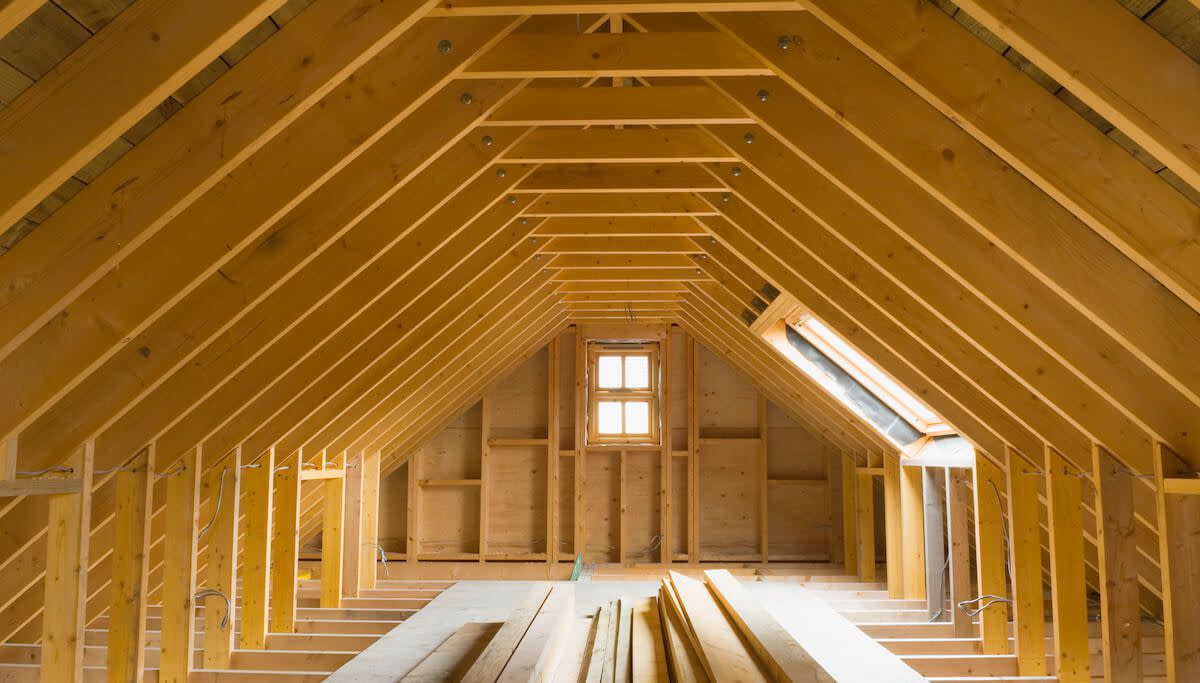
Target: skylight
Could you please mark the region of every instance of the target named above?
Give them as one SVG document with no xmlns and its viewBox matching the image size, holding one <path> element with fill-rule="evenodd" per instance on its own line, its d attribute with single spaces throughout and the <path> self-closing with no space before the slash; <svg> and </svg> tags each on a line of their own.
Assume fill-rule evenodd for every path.
<svg viewBox="0 0 1200 683">
<path fill-rule="evenodd" d="M 767 336 L 776 348 L 833 395 L 873 425 L 883 434 L 901 446 L 907 446 L 926 436 L 949 434 L 951 430 L 940 417 L 819 320 L 808 314 L 789 324 L 780 323 Z"/>
</svg>

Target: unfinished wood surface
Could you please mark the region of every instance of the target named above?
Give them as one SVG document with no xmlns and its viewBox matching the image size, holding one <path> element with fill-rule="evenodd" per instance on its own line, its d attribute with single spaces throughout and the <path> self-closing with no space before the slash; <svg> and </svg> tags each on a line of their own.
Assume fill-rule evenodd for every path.
<svg viewBox="0 0 1200 683">
<path fill-rule="evenodd" d="M 113 587 L 111 591 L 107 669 L 110 681 L 141 681 L 144 677 L 146 639 L 146 614 L 148 586 L 150 534 L 150 512 L 153 508 L 152 494 L 154 481 L 155 447 L 149 446 L 116 474 L 117 502 L 112 562 Z"/>
<path fill-rule="evenodd" d="M 1041 469 L 1031 464 L 1013 449 L 1007 449 L 1006 456 L 1007 489 L 1012 540 L 1009 551 L 1012 570 L 1014 636 L 1013 641 L 1019 672 L 1023 675 L 1046 675 L 1045 623 L 1045 611 L 1040 512 L 1040 489 L 1044 478 Z"/>
<path fill-rule="evenodd" d="M 238 644 L 239 649 L 266 649 L 269 621 L 269 602 L 271 549 L 270 545 L 273 522 L 275 467 L 274 449 L 270 449 L 255 462 L 253 467 L 245 469 L 242 478 L 244 526 L 241 578 L 240 633 Z"/>
<path fill-rule="evenodd" d="M 1101 607 L 1101 630 L 1105 680 L 1124 683 L 1143 680 L 1142 635 L 1135 530 L 1136 523 L 1132 489 L 1136 482 L 1128 470 L 1102 446 L 1094 445 L 1093 450 L 1092 480 L 1096 491 L 1095 501 Z"/>
<path fill-rule="evenodd" d="M 886 563 L 888 598 L 899 599 L 904 598 L 904 578 L 903 527 L 901 518 L 900 467 L 898 455 L 884 453 L 884 480 Z"/>
<path fill-rule="evenodd" d="M 202 450 L 198 447 L 189 452 L 176 467 L 173 473 L 167 474 L 166 535 L 175 541 L 165 547 L 163 560 L 162 599 L 159 679 L 165 683 L 186 683 L 193 665 L 195 641 L 194 597 L 196 586 L 197 537 L 200 503 Z"/>
<path fill-rule="evenodd" d="M 559 583 L 553 587 L 525 632 L 496 682 L 514 683 L 550 681 L 560 660 L 575 612 L 575 600 L 574 585 L 570 583 Z"/>
<path fill-rule="evenodd" d="M 673 598 L 667 594 L 667 590 L 664 586 L 659 592 L 657 602 L 664 631 L 665 645 L 665 652 L 670 673 L 674 680 L 703 681 L 707 680 L 703 665 L 696 650 L 689 641 L 681 615 L 674 603 Z"/>
<path fill-rule="evenodd" d="M 1193 606 L 1200 602 L 1200 496 L 1167 494 L 1163 485 L 1166 478 L 1186 475 L 1191 468 L 1167 447 L 1159 443 L 1155 450 L 1155 466 L 1156 496 L 1162 578 L 1166 660 L 1168 680 L 1179 683 L 1200 676 L 1200 620 Z"/>
<path fill-rule="evenodd" d="M 440 644 L 400 680 L 412 683 L 441 683 L 445 681 L 460 680 L 479 656 L 502 625 L 498 623 L 479 623 L 469 622 L 458 628 L 453 634 Z"/>
<path fill-rule="evenodd" d="M 973 487 L 975 517 L 976 561 L 978 601 L 968 606 L 973 610 L 982 609 L 979 615 L 981 641 L 984 654 L 1006 654 L 1010 651 L 1007 630 L 1008 615 L 1004 549 L 1004 512 L 1000 492 L 1004 484 L 1002 473 L 983 453 L 976 451 Z"/>
<path fill-rule="evenodd" d="M 851 518 L 855 527 L 854 542 L 857 547 L 855 552 L 858 577 L 865 582 L 874 582 L 877 576 L 876 553 L 876 542 L 875 477 L 868 472 L 859 471 L 853 481 L 855 506 Z M 846 538 L 846 544 L 851 545 L 850 537 Z M 848 467 L 844 462 L 843 467 Z"/>
<path fill-rule="evenodd" d="M 669 577 L 677 592 L 681 609 L 689 627 L 695 634 L 700 659 L 708 677 L 713 680 L 765 681 L 770 679 L 769 674 L 751 651 L 744 645 L 735 628 L 726 617 L 719 604 L 704 583 L 672 571 Z"/>
<path fill-rule="evenodd" d="M 613 631 L 614 638 L 612 650 L 614 683 L 631 683 L 632 671 L 632 653 L 634 601 L 623 597 L 616 602 L 616 620 Z"/>
<path fill-rule="evenodd" d="M 657 601 L 653 598 L 646 598 L 636 601 L 632 608 L 632 634 L 631 639 L 632 681 L 648 680 L 661 681 L 668 680 L 667 660 L 664 645 L 664 633 Z"/>
<path fill-rule="evenodd" d="M 301 464 L 303 460 L 303 451 L 298 451 L 289 455 L 276 467 L 274 525 L 271 545 L 272 555 L 270 585 L 270 632 L 289 633 L 295 631 L 296 613 L 296 591 L 297 563 L 299 556 L 299 500 L 301 489 Z"/>
<path fill-rule="evenodd" d="M 1069 465 L 1063 456 L 1048 447 L 1045 452 L 1046 489 L 1050 550 L 1051 591 L 1056 674 L 1060 681 L 1089 681 L 1088 632 L 1087 625 L 1088 613 L 1083 553 L 1082 484 L 1080 470 Z"/>
<path fill-rule="evenodd" d="M 593 619 L 592 646 L 585 661 L 586 671 L 585 683 L 599 683 L 602 679 L 606 670 L 611 678 L 611 659 L 610 655 L 612 644 L 610 637 L 611 622 L 614 618 L 614 607 L 612 602 L 601 605 Z"/>
<path fill-rule="evenodd" d="M 949 550 L 949 560 L 947 570 L 949 590 L 949 609 L 955 637 L 972 637 L 976 631 L 972 620 L 963 610 L 958 608 L 959 603 L 971 599 L 970 535 L 971 515 L 970 471 L 965 468 L 947 468 L 945 476 L 947 519 L 947 543 Z"/>
<path fill-rule="evenodd" d="M 726 614 L 737 626 L 741 634 L 751 646 L 759 660 L 767 664 L 771 678 L 775 680 L 826 682 L 834 680 L 752 595 L 748 593 L 727 570 L 709 570 L 704 573 L 706 583 L 724 608 Z"/>
<path fill-rule="evenodd" d="M 550 587 L 539 587 L 531 590 L 528 596 L 510 615 L 501 626 L 487 646 L 472 665 L 462 679 L 464 683 L 494 683 L 499 677 L 551 592 Z"/>
<path fill-rule="evenodd" d="M 899 477 L 900 491 L 900 512 L 902 523 L 902 549 L 904 598 L 911 600 L 922 600 L 926 598 L 925 534 L 924 503 L 922 473 L 922 467 L 905 466 L 902 459 Z"/>
<path fill-rule="evenodd" d="M 46 570 L 41 639 L 41 669 L 44 679 L 78 683 L 83 680 L 85 607 L 87 596 L 87 568 L 90 562 L 89 549 L 91 518 L 92 477 L 94 468 L 94 445 L 90 442 L 79 449 L 69 461 L 75 477 L 79 478 L 81 485 L 79 493 L 57 494 L 48 498 L 48 535 L 46 543 Z"/>
</svg>

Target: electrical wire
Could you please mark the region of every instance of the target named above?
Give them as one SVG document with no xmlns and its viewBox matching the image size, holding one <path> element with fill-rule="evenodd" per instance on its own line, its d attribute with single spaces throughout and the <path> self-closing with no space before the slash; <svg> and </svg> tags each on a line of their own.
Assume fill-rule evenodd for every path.
<svg viewBox="0 0 1200 683">
<path fill-rule="evenodd" d="M 230 619 L 231 606 L 229 597 L 223 592 L 216 589 L 204 587 L 198 590 L 193 597 L 194 602 L 210 597 L 220 597 L 224 600 L 226 609 L 220 625 L 220 630 L 227 630 Z"/>
<path fill-rule="evenodd" d="M 210 530 L 215 523 L 219 514 L 223 496 L 225 476 L 230 469 L 225 465 L 219 478 L 219 483 L 216 501 L 212 508 L 213 512 L 211 519 L 197 535 L 197 538 L 202 537 L 206 532 Z"/>
</svg>

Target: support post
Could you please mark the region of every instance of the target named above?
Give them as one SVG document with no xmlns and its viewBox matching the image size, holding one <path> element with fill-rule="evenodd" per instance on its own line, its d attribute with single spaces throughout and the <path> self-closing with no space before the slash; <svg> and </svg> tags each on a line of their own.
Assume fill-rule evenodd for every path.
<svg viewBox="0 0 1200 683">
<path fill-rule="evenodd" d="M 1043 473 L 1010 448 L 1006 449 L 1008 505 L 1010 528 L 1010 564 L 1012 573 L 1014 641 L 1019 673 L 1023 676 L 1045 676 L 1047 672 L 1045 640 L 1045 603 L 1044 598 L 1039 489 Z"/>
<path fill-rule="evenodd" d="M 971 599 L 970 550 L 969 537 L 971 494 L 969 483 L 970 469 L 949 466 L 945 472 L 946 501 L 949 559 L 948 573 L 949 577 L 949 604 L 954 637 L 961 638 L 973 638 L 976 632 L 973 621 L 965 612 L 957 607 L 958 603 Z"/>
<path fill-rule="evenodd" d="M 359 564 L 361 560 L 362 533 L 363 455 L 361 451 L 352 455 L 347 453 L 344 472 L 345 484 L 344 523 L 342 557 L 342 596 L 357 598 L 360 594 L 360 571 Z"/>
<path fill-rule="evenodd" d="M 900 502 L 902 519 L 904 598 L 911 600 L 926 600 L 925 569 L 925 541 L 922 468 L 904 466 L 901 460 L 900 475 Z"/>
<path fill-rule="evenodd" d="M 240 614 L 240 631 L 239 648 L 259 650 L 265 649 L 269 615 L 268 606 L 270 547 L 272 527 L 275 452 L 273 447 L 265 452 L 254 465 L 243 471 L 242 487 L 245 491 L 244 503 L 245 527 L 242 560 L 242 596 Z"/>
<path fill-rule="evenodd" d="M 321 557 L 320 606 L 324 608 L 337 608 L 341 607 L 344 535 L 345 476 L 323 480 L 324 499 Z M 338 465 L 344 468 L 345 454 L 338 456 Z"/>
<path fill-rule="evenodd" d="M 575 338 L 574 445 L 575 452 L 573 514 L 574 525 L 573 544 L 576 556 L 586 556 L 585 534 L 586 530 L 585 520 L 586 460 L 587 378 L 586 342 L 583 328 L 577 325 L 575 329 Z"/>
<path fill-rule="evenodd" d="M 923 503 L 925 575 L 927 608 L 930 619 L 945 617 L 945 568 L 947 564 L 945 553 L 944 518 L 944 484 L 938 481 L 938 469 L 929 467 L 921 467 Z"/>
<path fill-rule="evenodd" d="M 359 551 L 361 559 L 359 565 L 359 587 L 363 590 L 372 590 L 376 588 L 378 564 L 379 544 L 378 532 L 380 477 L 380 465 L 381 453 L 377 449 L 363 453 L 362 464 L 362 542 Z"/>
<path fill-rule="evenodd" d="M 144 676 L 146 637 L 146 606 L 148 587 L 148 565 L 155 448 L 152 443 L 140 452 L 115 475 L 116 497 L 112 560 L 112 580 L 107 657 L 107 679 L 112 682 L 141 682 Z"/>
<path fill-rule="evenodd" d="M 903 539 L 901 514 L 900 477 L 899 455 L 885 453 L 883 457 L 884 472 L 885 526 L 888 595 L 889 599 L 904 599 L 903 560 Z"/>
<path fill-rule="evenodd" d="M 759 476 L 758 486 L 760 553 L 762 563 L 767 564 L 769 555 L 768 520 L 769 503 L 767 438 L 768 434 L 767 414 L 768 404 L 765 396 L 761 392 L 758 396 L 757 407 L 759 440 L 758 444 Z"/>
<path fill-rule="evenodd" d="M 859 513 L 860 507 L 857 500 L 861 486 L 858 482 L 859 478 L 856 474 L 856 468 L 852 455 L 842 452 L 841 457 L 841 484 L 843 527 L 843 563 L 847 570 L 858 569 L 860 578 L 864 581 L 869 580 L 861 577 L 861 566 L 858 559 L 859 546 L 858 537 L 862 520 Z"/>
<path fill-rule="evenodd" d="M 669 325 L 660 347 L 661 370 L 660 375 L 660 391 L 661 403 L 659 411 L 661 424 L 660 435 L 660 547 L 660 563 L 668 564 L 673 561 L 673 552 L 672 521 L 673 517 L 672 446 L 671 396 L 670 349 L 671 335 Z"/>
<path fill-rule="evenodd" d="M 12 480 L 16 478 L 19 437 L 14 435 L 0 439 L 0 480 Z"/>
<path fill-rule="evenodd" d="M 976 518 L 976 560 L 978 576 L 977 582 L 980 600 L 976 607 L 988 606 L 979 614 L 982 654 L 1009 654 L 1007 589 L 1005 577 L 1004 539 L 1005 533 L 1002 502 L 999 494 L 1004 484 L 1003 473 L 984 453 L 976 450 L 974 474 L 974 498 Z"/>
<path fill-rule="evenodd" d="M 693 336 L 688 346 L 687 362 L 688 366 L 688 427 L 689 431 L 688 446 L 688 474 L 689 478 L 687 499 L 689 504 L 688 517 L 688 564 L 697 564 L 700 560 L 700 540 L 699 517 L 700 502 L 699 489 L 699 465 L 700 451 L 699 444 L 698 401 L 699 367 L 700 345 Z"/>
<path fill-rule="evenodd" d="M 164 545 L 161 632 L 161 646 L 159 679 L 161 683 L 188 683 L 194 659 L 194 597 L 196 586 L 197 535 L 202 457 L 202 449 L 198 446 L 185 455 L 178 466 L 167 471 L 167 494 L 165 526 L 165 537 L 172 540 Z"/>
<path fill-rule="evenodd" d="M 556 335 L 548 344 L 547 351 L 547 489 L 546 527 L 546 559 L 549 564 L 557 563 L 559 550 L 558 516 L 559 490 L 559 448 L 560 444 L 559 381 L 560 364 L 559 360 L 560 340 Z"/>
<path fill-rule="evenodd" d="M 422 470 L 424 458 L 424 450 L 420 448 L 413 452 L 408 461 L 408 493 L 406 555 L 406 561 L 410 564 L 417 564 L 421 543 L 422 486 L 420 482 L 423 476 Z"/>
<path fill-rule="evenodd" d="M 1082 510 L 1082 483 L 1079 470 L 1069 465 L 1065 458 L 1048 445 L 1045 449 L 1046 489 L 1049 512 L 1050 560 L 1056 669 L 1059 681 L 1085 683 L 1090 680 L 1089 668 L 1086 584 Z"/>
<path fill-rule="evenodd" d="M 206 563 L 206 580 L 202 589 L 218 591 L 228 598 L 228 602 L 218 596 L 212 595 L 205 597 L 204 669 L 227 669 L 230 665 L 236 627 L 235 610 L 238 527 L 241 472 L 241 449 L 239 445 L 222 462 L 217 463 L 206 476 L 202 494 L 209 502 L 210 517 L 199 536 L 207 544 Z"/>
<path fill-rule="evenodd" d="M 83 667 L 85 611 L 87 593 L 94 444 L 89 441 L 76 451 L 67 465 L 73 469 L 72 476 L 81 480 L 79 493 L 52 494 L 48 496 L 48 515 L 40 669 L 43 681 L 78 683 L 82 681 Z"/>
<path fill-rule="evenodd" d="M 288 456 L 275 473 L 275 523 L 271 542 L 272 556 L 270 614 L 270 631 L 277 633 L 291 633 L 295 631 L 296 609 L 296 582 L 299 545 L 299 499 L 303 453 L 302 449 Z"/>
<path fill-rule="evenodd" d="M 1166 480 L 1178 478 L 1195 478 L 1194 468 L 1187 465 L 1163 444 L 1155 444 L 1155 479 L 1163 595 L 1164 635 L 1168 683 L 1178 683 L 1200 680 L 1200 601 L 1200 495 L 1166 493 Z"/>
<path fill-rule="evenodd" d="M 1136 547 L 1133 474 L 1102 446 L 1093 443 L 1093 479 L 1096 490 L 1095 502 L 1101 601 L 1101 624 L 1104 676 L 1106 683 L 1136 683 L 1142 681 L 1141 613 L 1137 565 L 1138 551 Z"/>
<path fill-rule="evenodd" d="M 877 580 L 875 538 L 874 476 L 862 471 L 855 478 L 854 485 L 843 491 L 854 491 L 855 508 L 852 518 L 857 520 L 856 533 L 852 540 L 848 535 L 846 542 L 847 546 L 857 545 L 855 556 L 859 579 L 864 582 L 873 582 Z M 852 468 L 852 463 L 848 460 L 844 460 L 843 469 Z"/>
<path fill-rule="evenodd" d="M 485 562 L 489 551 L 489 541 L 488 514 L 490 502 L 490 481 L 489 472 L 490 448 L 489 444 L 491 424 L 490 408 L 491 400 L 486 389 L 481 399 L 481 450 L 480 483 L 479 534 L 478 544 L 480 562 Z"/>
</svg>

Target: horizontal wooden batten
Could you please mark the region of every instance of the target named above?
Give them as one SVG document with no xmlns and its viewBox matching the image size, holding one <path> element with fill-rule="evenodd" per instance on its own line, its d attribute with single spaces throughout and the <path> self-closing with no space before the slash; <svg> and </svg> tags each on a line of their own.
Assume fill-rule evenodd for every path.
<svg viewBox="0 0 1200 683">
<path fill-rule="evenodd" d="M 752 119 L 726 97 L 711 87 L 687 85 L 677 86 L 666 85 L 653 87 L 613 88 L 525 88 L 498 108 L 488 119 L 489 125 L 552 126 L 710 124 L 735 123 L 753 123 Z"/>
<path fill-rule="evenodd" d="M 774 11 L 799 11 L 802 6 L 790 0 L 703 0 L 699 2 L 690 2 L 683 0 L 593 0 L 589 1 L 569 0 L 527 0 L 523 1 L 503 0 L 444 0 L 429 11 L 427 17 L 449 16 L 570 15 L 666 13 Z"/>
<path fill-rule="evenodd" d="M 707 133 L 695 128 L 669 128 L 665 129 L 633 128 L 626 129 L 594 128 L 583 130 L 555 128 L 541 128 L 530 133 L 500 157 L 500 161 L 511 163 L 653 163 L 738 161 L 738 157 Z"/>
<path fill-rule="evenodd" d="M 316 480 L 340 479 L 345 477 L 345 470 L 340 468 L 335 469 L 306 469 L 301 472 L 301 481 Z"/>
<path fill-rule="evenodd" d="M 688 192 L 661 191 L 627 195 L 614 195 L 610 193 L 561 193 L 539 197 L 522 213 L 527 216 L 553 219 L 537 229 L 536 233 L 586 237 L 654 234 L 658 232 L 665 234 L 700 235 L 708 233 L 693 220 L 655 221 L 618 220 L 609 222 L 607 218 L 669 218 L 718 214 L 708 203 Z M 565 217 L 606 219 L 604 223 L 584 222 L 563 223 L 559 219 Z M 643 226 L 660 226 L 658 231 Z M 571 231 L 564 230 L 569 226 Z"/>
</svg>

